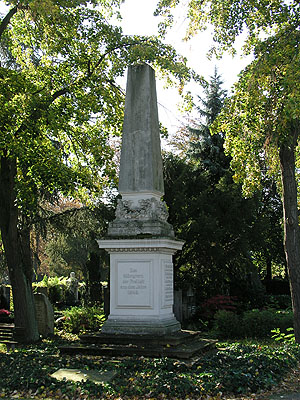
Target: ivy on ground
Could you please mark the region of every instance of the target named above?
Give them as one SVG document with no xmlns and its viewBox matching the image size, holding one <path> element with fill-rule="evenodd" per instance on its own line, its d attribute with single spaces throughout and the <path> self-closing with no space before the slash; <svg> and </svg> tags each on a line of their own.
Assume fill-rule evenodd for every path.
<svg viewBox="0 0 300 400">
<path fill-rule="evenodd" d="M 166 358 L 152 359 L 141 357 L 107 358 L 84 356 L 63 356 L 59 353 L 56 341 L 45 341 L 38 346 L 31 346 L 11 352 L 2 352 L 0 360 L 1 377 L 0 388 L 0 397 L 10 395 L 16 391 L 23 396 L 28 394 L 32 397 L 43 398 L 49 397 L 70 398 L 108 399 L 117 398 L 175 398 L 179 399 L 187 397 L 200 399 L 209 395 L 217 397 L 221 394 L 231 393 L 235 394 L 252 393 L 262 390 L 266 390 L 280 381 L 289 370 L 297 365 L 300 353 L 299 345 L 292 344 L 271 344 L 267 345 L 251 344 L 227 344 L 221 349 L 201 357 L 193 362 L 185 362 Z M 95 384 L 91 381 L 79 382 L 58 381 L 50 375 L 60 368 L 96 369 L 100 371 L 117 370 L 117 375 L 111 383 Z"/>
</svg>

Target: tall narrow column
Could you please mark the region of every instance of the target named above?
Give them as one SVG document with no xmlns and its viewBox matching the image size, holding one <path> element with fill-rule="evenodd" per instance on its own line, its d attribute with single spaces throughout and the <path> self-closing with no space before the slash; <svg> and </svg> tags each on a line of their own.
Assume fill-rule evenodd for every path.
<svg viewBox="0 0 300 400">
<path fill-rule="evenodd" d="M 167 221 L 168 216 L 167 207 L 161 199 L 164 193 L 162 163 L 154 70 L 146 64 L 129 67 L 126 94 L 119 182 L 119 192 L 122 197 L 118 202 L 115 219 L 109 226 L 107 238 L 98 241 L 99 247 L 107 250 L 110 254 L 110 314 L 102 329 L 104 333 L 121 334 L 165 334 L 180 331 L 180 325 L 173 315 L 173 272 L 172 255 L 182 248 L 183 243 L 175 239 L 172 227 Z"/>
<path fill-rule="evenodd" d="M 128 72 L 125 105 L 119 180 L 119 192 L 123 197 L 118 203 L 115 220 L 109 225 L 108 236 L 113 237 L 135 237 L 139 236 L 174 237 L 174 233 L 171 225 L 167 223 L 168 214 L 166 205 L 160 200 L 164 193 L 163 172 L 160 142 L 160 137 L 155 78 L 154 70 L 146 64 L 129 67 Z"/>
<path fill-rule="evenodd" d="M 146 65 L 141 65 L 129 68 L 128 72 L 123 132 L 119 181 L 119 191 L 122 195 L 123 199 L 130 196 L 140 194 L 146 194 L 160 198 L 164 193 L 162 164 L 157 103 L 155 79 L 154 70 Z"/>
</svg>

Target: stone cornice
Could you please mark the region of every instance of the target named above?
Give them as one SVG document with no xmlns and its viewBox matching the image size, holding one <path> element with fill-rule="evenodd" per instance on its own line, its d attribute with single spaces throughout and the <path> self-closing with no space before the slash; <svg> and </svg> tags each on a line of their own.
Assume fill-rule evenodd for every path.
<svg viewBox="0 0 300 400">
<path fill-rule="evenodd" d="M 99 247 L 106 250 L 110 253 L 128 253 L 147 252 L 151 253 L 156 252 L 161 252 L 169 254 L 173 254 L 177 251 L 182 249 L 184 242 L 176 240 L 165 238 L 161 238 L 157 239 L 107 239 L 97 240 Z"/>
</svg>

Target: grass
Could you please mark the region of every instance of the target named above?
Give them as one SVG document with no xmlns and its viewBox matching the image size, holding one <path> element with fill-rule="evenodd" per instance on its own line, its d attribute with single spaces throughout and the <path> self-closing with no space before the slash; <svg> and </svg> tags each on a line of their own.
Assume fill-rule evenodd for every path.
<svg viewBox="0 0 300 400">
<path fill-rule="evenodd" d="M 57 347 L 63 341 L 58 337 L 53 340 L 46 340 L 34 346 L 25 346 L 9 353 L 1 346 L 0 363 L 1 376 L 0 381 L 0 398 L 18 393 L 19 396 L 35 398 L 96 399 L 133 399 L 150 398 L 155 399 L 166 398 L 170 399 L 199 398 L 210 395 L 220 399 L 220 393 L 227 394 L 231 393 L 235 394 L 252 393 L 262 390 L 266 390 L 281 380 L 298 362 L 300 354 L 300 349 L 298 345 L 293 344 L 250 342 L 222 343 L 215 353 L 203 356 L 191 364 L 166 358 L 154 359 L 139 357 L 113 358 L 106 358 L 86 356 L 61 356 Z M 80 383 L 59 381 L 49 376 L 59 368 L 96 369 L 100 371 L 116 370 L 118 374 L 111 383 L 97 385 L 89 381 Z"/>
</svg>

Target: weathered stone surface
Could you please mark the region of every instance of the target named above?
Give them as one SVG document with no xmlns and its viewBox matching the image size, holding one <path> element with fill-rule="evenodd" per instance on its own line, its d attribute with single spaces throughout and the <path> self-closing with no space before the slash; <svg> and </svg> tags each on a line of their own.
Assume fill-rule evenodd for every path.
<svg viewBox="0 0 300 400">
<path fill-rule="evenodd" d="M 10 310 L 10 289 L 8 286 L 2 285 L 4 286 L 0 286 L 0 307 L 1 309 Z"/>
<path fill-rule="evenodd" d="M 106 334 L 86 335 L 80 337 L 81 341 L 81 345 L 61 346 L 59 351 L 64 354 L 88 354 L 106 356 L 134 356 L 132 355 L 151 357 L 168 357 L 188 360 L 193 357 L 201 355 L 215 348 L 216 340 L 209 339 L 201 336 L 200 332 L 180 331 L 176 333 L 165 335 L 155 335 L 151 334 L 145 335 L 134 335 Z"/>
<path fill-rule="evenodd" d="M 41 293 L 34 294 L 34 296 L 38 326 L 39 334 L 45 337 L 49 336 L 54 334 L 54 313 L 53 308 L 47 296 Z"/>
<path fill-rule="evenodd" d="M 105 382 L 109 382 L 117 375 L 116 371 L 112 371 L 100 372 L 96 370 L 88 370 L 68 369 L 60 369 L 50 376 L 58 380 L 68 380 L 78 382 L 89 380 L 97 384 Z"/>
<path fill-rule="evenodd" d="M 116 218 L 109 226 L 108 235 L 112 237 L 132 237 L 142 235 L 149 235 L 155 237 L 174 237 L 174 232 L 172 226 L 167 222 L 168 214 L 167 208 L 164 202 L 159 199 L 153 197 L 146 199 L 139 199 L 136 203 L 132 200 L 124 200 L 119 198 L 116 211 Z"/>
<path fill-rule="evenodd" d="M 161 199 L 164 192 L 158 116 L 154 70 L 147 65 L 129 67 L 126 95 L 119 182 L 119 191 L 122 196 L 118 203 L 115 220 L 109 224 L 107 238 L 98 242 L 100 248 L 106 249 L 110 254 L 110 314 L 101 331 L 107 334 L 127 335 L 152 334 L 163 335 L 180 331 L 180 324 L 173 315 L 173 272 L 172 255 L 182 248 L 183 243 L 175 240 L 172 226 L 167 222 L 168 214 L 167 207 Z"/>
<path fill-rule="evenodd" d="M 67 281 L 67 290 L 66 303 L 71 306 L 78 304 L 78 297 L 79 285 L 78 280 L 75 276 L 75 272 L 71 272 L 70 275 L 70 276 Z"/>
<path fill-rule="evenodd" d="M 110 253 L 110 314 L 102 329 L 104 333 L 127 334 L 169 334 L 180 330 L 180 325 L 173 313 L 173 272 L 172 255 L 183 246 L 183 242 L 162 238 L 152 239 L 128 239 L 102 240 L 98 241 L 99 247 L 104 248 Z"/>
<path fill-rule="evenodd" d="M 157 193 L 161 197 L 164 193 L 161 151 L 160 146 L 160 139 L 156 92 L 155 77 L 154 70 L 149 66 L 144 64 L 129 67 L 128 72 L 123 130 L 119 184 L 119 191 L 122 195 L 131 192 L 152 192 Z"/>
<path fill-rule="evenodd" d="M 123 198 L 118 201 L 115 220 L 109 224 L 108 237 L 133 237 L 145 235 L 155 237 L 174 237 L 173 227 L 167 222 L 168 214 L 166 204 L 160 199 L 164 193 L 162 160 L 161 155 L 160 138 L 154 70 L 146 64 L 129 67 L 128 74 L 123 131 L 119 180 L 119 191 Z"/>
</svg>

